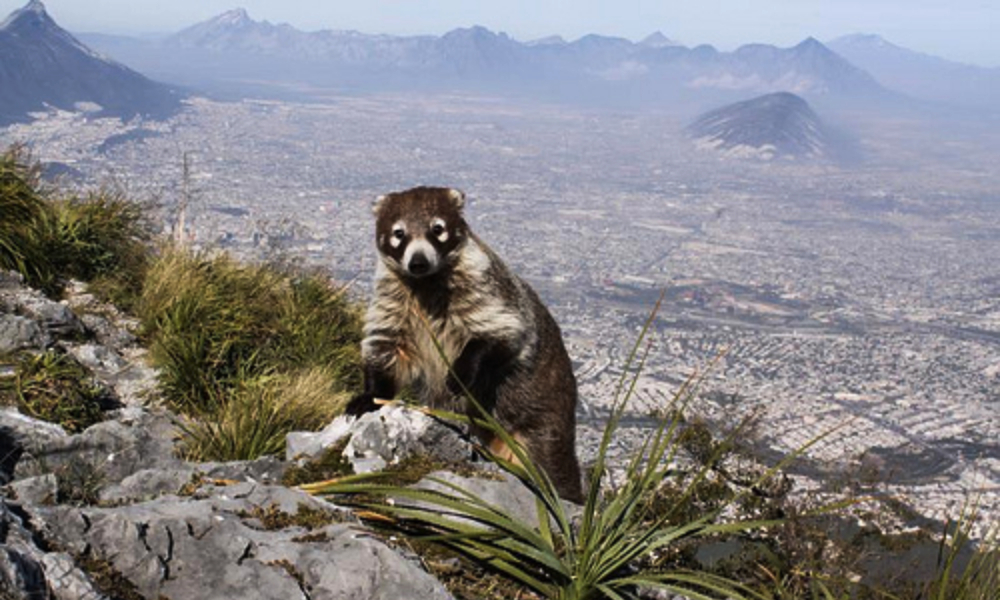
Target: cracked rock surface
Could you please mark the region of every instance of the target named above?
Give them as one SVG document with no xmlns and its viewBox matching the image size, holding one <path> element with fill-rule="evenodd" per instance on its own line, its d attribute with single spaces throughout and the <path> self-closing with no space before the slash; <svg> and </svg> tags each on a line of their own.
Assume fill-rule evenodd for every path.
<svg viewBox="0 0 1000 600">
<path fill-rule="evenodd" d="M 18 276 L 0 271 L 0 352 L 61 352 L 71 356 L 118 399 L 118 405 L 104 409 L 104 420 L 76 434 L 20 413 L 16 407 L 0 407 L 0 573 L 0 597 L 4 600 L 233 599 L 446 600 L 453 596 L 425 569 L 418 556 L 395 548 L 368 529 L 349 511 L 280 483 L 287 470 L 320 455 L 340 441 L 345 456 L 357 471 L 378 469 L 417 454 L 448 464 L 470 459 L 472 448 L 458 432 L 416 411 L 393 405 L 358 419 L 340 417 L 319 433 L 290 433 L 288 456 L 226 463 L 189 463 L 177 456 L 178 418 L 166 410 L 145 405 L 157 373 L 145 364 L 128 319 L 79 290 L 67 301 L 57 303 L 23 286 Z M 482 494 L 514 514 L 535 515 L 534 505 L 517 482 L 484 481 L 437 473 L 441 477 Z M 0 367 L 0 379 L 14 373 Z"/>
<path fill-rule="evenodd" d="M 47 507 L 38 509 L 35 518 L 44 535 L 60 541 L 70 553 L 90 552 L 108 561 L 146 597 L 264 600 L 276 598 L 349 599 L 452 598 L 442 585 L 422 569 L 352 523 L 335 522 L 345 516 L 336 507 L 294 489 L 248 482 L 224 487 L 210 486 L 202 491 L 203 498 L 166 496 L 147 502 L 116 508 Z M 270 531 L 254 516 L 267 509 L 279 510 L 293 517 L 304 509 L 329 515 L 331 523 L 314 529 L 294 525 Z"/>
</svg>

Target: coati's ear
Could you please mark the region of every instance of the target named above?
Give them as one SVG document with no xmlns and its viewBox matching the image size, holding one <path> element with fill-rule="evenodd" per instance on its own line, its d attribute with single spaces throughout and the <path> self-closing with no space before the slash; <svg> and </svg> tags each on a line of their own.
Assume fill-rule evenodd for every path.
<svg viewBox="0 0 1000 600">
<path fill-rule="evenodd" d="M 449 198 L 453 203 L 456 209 L 460 211 L 464 208 L 465 204 L 465 193 L 459 190 L 453 188 L 448 190 L 448 194 Z"/>
<path fill-rule="evenodd" d="M 383 204 L 387 198 L 387 195 L 381 195 L 376 198 L 372 204 L 372 210 L 373 214 L 378 215 Z"/>
</svg>

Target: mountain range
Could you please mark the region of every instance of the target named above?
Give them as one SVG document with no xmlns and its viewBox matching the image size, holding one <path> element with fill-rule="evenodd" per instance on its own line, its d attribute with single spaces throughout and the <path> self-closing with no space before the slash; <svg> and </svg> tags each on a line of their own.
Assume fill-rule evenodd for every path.
<svg viewBox="0 0 1000 600">
<path fill-rule="evenodd" d="M 83 103 L 98 104 L 103 114 L 124 116 L 169 114 L 179 106 L 181 94 L 140 74 L 224 98 L 263 97 L 306 99 L 332 93 L 408 92 L 481 92 L 516 98 L 622 108 L 657 108 L 690 114 L 769 93 L 791 92 L 824 111 L 846 108 L 899 111 L 928 104 L 996 112 L 1000 95 L 1000 71 L 959 64 L 900 48 L 876 36 L 852 35 L 825 44 L 811 37 L 788 49 L 765 44 L 748 44 L 726 53 L 706 44 L 687 48 L 657 31 L 640 41 L 593 34 L 569 41 L 557 36 L 524 42 L 479 26 L 457 29 L 440 36 L 396 36 L 332 30 L 305 32 L 288 25 L 254 20 L 244 9 L 236 9 L 157 40 L 95 34 L 71 35 L 54 23 L 38 0 L 32 0 L 0 25 L 0 122 L 23 119 L 27 113 L 49 107 L 72 109 Z"/>
<path fill-rule="evenodd" d="M 0 24 L 0 124 L 25 120 L 31 112 L 54 108 L 76 110 L 85 107 L 99 114 L 129 118 L 136 116 L 165 116 L 180 108 L 181 95 L 167 86 L 155 82 L 120 64 L 95 53 L 55 23 L 38 0 L 32 0 L 23 8 L 14 12 Z"/>
<path fill-rule="evenodd" d="M 305 32 L 288 25 L 253 20 L 244 9 L 235 9 L 156 41 L 97 35 L 83 37 L 92 46 L 158 78 L 207 90 L 238 95 L 270 86 L 272 93 L 291 94 L 317 88 L 357 91 L 430 90 L 478 91 L 549 100 L 630 106 L 688 106 L 699 109 L 769 92 L 790 91 L 822 104 L 853 105 L 891 102 L 897 97 L 873 77 L 811 37 L 790 49 L 755 43 L 726 53 L 709 46 L 684 47 L 657 31 L 638 43 L 622 38 L 592 34 L 570 42 L 556 37 L 526 43 L 479 26 L 453 30 L 441 36 L 393 36 L 329 30 Z"/>
</svg>

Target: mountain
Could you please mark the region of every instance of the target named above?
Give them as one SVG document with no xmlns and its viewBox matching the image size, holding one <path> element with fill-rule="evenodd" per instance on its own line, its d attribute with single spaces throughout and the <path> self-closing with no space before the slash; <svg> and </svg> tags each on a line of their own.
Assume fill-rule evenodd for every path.
<svg viewBox="0 0 1000 600">
<path fill-rule="evenodd" d="M 824 105 L 855 105 L 883 101 L 893 96 L 872 77 L 812 38 L 790 49 L 754 43 L 732 52 L 720 52 L 710 46 L 686 47 L 674 43 L 659 31 L 636 43 L 624 38 L 589 34 L 570 42 L 554 37 L 525 43 L 480 26 L 456 29 L 441 36 L 393 36 L 331 30 L 305 32 L 288 25 L 253 20 L 243 9 L 236 9 L 185 29 L 151 46 L 148 42 L 137 43 L 130 51 L 117 39 L 95 36 L 86 39 L 134 66 L 171 81 L 216 90 L 223 86 L 236 93 L 269 93 L 288 94 L 300 89 L 326 94 L 332 89 L 356 92 L 439 90 L 489 93 L 586 104 L 667 108 L 692 111 L 765 93 L 790 90 Z"/>
<path fill-rule="evenodd" d="M 639 45 L 650 48 L 660 48 L 676 46 L 680 46 L 680 44 L 668 38 L 660 31 L 656 31 L 639 42 Z"/>
<path fill-rule="evenodd" d="M 814 159 L 828 157 L 833 146 L 823 123 L 805 100 L 791 93 L 782 92 L 762 96 L 749 100 L 725 106 L 702 115 L 686 129 L 686 133 L 700 146 L 715 149 L 729 156 L 758 158 L 762 160 L 783 159 Z"/>
<path fill-rule="evenodd" d="M 180 108 L 180 94 L 94 52 L 56 24 L 40 1 L 33 0 L 24 7 L 12 13 L 0 26 L 0 124 L 29 119 L 28 113 L 54 107 L 72 111 L 91 104 L 100 106 L 99 114 L 129 118 L 139 115 L 164 116 Z"/>
<path fill-rule="evenodd" d="M 869 72 L 884 85 L 918 99 L 961 107 L 996 110 L 1000 103 L 1000 69 L 978 67 L 951 61 L 898 46 L 877 35 L 869 34 L 853 34 L 830 41 L 828 45 L 839 54 Z"/>
</svg>

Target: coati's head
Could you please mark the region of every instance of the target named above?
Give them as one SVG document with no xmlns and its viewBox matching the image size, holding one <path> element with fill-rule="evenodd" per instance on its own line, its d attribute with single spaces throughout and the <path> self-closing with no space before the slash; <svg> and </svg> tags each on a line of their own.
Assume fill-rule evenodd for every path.
<svg viewBox="0 0 1000 600">
<path fill-rule="evenodd" d="M 468 228 L 462 214 L 466 196 L 461 191 L 447 188 L 419 187 L 405 191 L 392 193 L 378 198 L 372 208 L 376 217 L 376 238 L 379 251 L 386 265 L 401 276 L 417 279 L 433 275 L 454 264 L 468 235 Z"/>
</svg>

